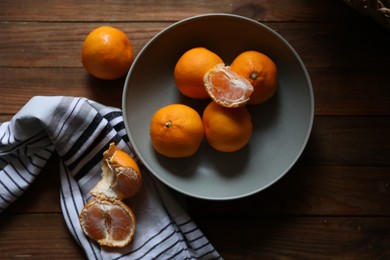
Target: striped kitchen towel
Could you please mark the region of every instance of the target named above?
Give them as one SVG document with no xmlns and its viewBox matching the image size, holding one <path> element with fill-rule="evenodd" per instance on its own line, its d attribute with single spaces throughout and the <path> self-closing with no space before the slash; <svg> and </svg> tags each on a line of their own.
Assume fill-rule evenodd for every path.
<svg viewBox="0 0 390 260">
<path fill-rule="evenodd" d="M 63 215 L 70 232 L 79 245 L 84 249 L 86 256 L 90 259 L 222 259 L 213 246 L 177 202 L 168 189 L 141 166 L 143 177 L 143 184 L 142 191 L 134 197 L 125 201 L 133 210 L 137 218 L 137 227 L 135 237 L 128 247 L 120 249 L 110 249 L 100 246 L 85 236 L 79 224 L 79 215 L 82 208 L 91 198 L 89 192 L 95 185 L 101 177 L 102 154 L 108 147 L 110 142 L 115 142 L 118 148 L 127 152 L 137 159 L 132 152 L 120 109 L 105 106 L 85 98 L 63 97 L 46 97 L 38 96 L 33 98 L 8 122 L 0 123 L 0 212 L 23 194 L 45 165 L 49 158 L 55 151 L 59 154 L 61 161 L 59 169 L 61 183 L 60 196 Z"/>
</svg>

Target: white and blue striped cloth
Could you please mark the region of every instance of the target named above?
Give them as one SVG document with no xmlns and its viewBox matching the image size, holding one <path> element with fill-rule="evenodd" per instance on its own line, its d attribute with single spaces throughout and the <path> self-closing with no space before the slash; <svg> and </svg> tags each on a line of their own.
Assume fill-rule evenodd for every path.
<svg viewBox="0 0 390 260">
<path fill-rule="evenodd" d="M 115 142 L 118 147 L 134 156 L 131 150 L 120 109 L 105 106 L 85 98 L 63 97 L 46 97 L 38 96 L 31 99 L 10 121 L 0 123 L 0 211 L 3 211 L 25 191 L 41 171 L 53 153 L 57 152 L 61 159 L 59 170 L 61 183 L 60 196 L 63 215 L 70 232 L 79 245 L 83 248 L 88 259 L 222 259 L 213 246 L 177 202 L 168 189 L 150 174 L 145 168 L 141 167 L 143 175 L 143 184 L 142 191 L 134 197 L 125 201 L 133 210 L 137 218 L 137 227 L 135 237 L 128 247 L 117 249 L 108 249 L 100 246 L 85 236 L 79 224 L 79 215 L 86 202 L 92 198 L 89 192 L 100 179 L 102 155 L 111 142 Z"/>
</svg>

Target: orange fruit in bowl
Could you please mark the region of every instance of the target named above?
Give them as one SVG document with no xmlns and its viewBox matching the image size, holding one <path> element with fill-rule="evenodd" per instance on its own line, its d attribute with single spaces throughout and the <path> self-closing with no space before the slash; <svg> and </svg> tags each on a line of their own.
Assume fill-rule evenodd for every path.
<svg viewBox="0 0 390 260">
<path fill-rule="evenodd" d="M 223 64 L 218 64 L 206 73 L 204 77 L 204 83 L 206 90 L 211 98 L 220 105 L 227 107 L 236 107 L 245 105 L 248 101 L 253 91 L 253 87 L 249 81 L 236 73 L 230 67 Z"/>
<path fill-rule="evenodd" d="M 123 247 L 129 244 L 132 240 L 134 236 L 136 227 L 136 219 L 132 210 L 120 200 L 113 201 L 92 199 L 82 210 L 80 216 L 80 224 L 85 234 L 100 244 L 100 245 L 112 247 Z"/>
<path fill-rule="evenodd" d="M 252 135 L 253 129 L 253 125 L 250 113 L 245 106 L 233 108 L 229 108 L 221 106 L 215 102 L 213 100 L 205 109 L 202 117 L 206 138 L 209 144 L 216 150 L 224 152 L 233 152 L 241 149 L 248 143 Z"/>
<path fill-rule="evenodd" d="M 155 150 L 160 154 L 168 157 L 175 158 L 188 157 L 194 154 L 200 146 L 204 135 L 204 131 L 201 117 L 195 109 L 183 104 L 170 104 L 172 105 L 165 106 L 157 110 L 151 119 L 150 128 L 150 135 L 152 144 Z"/>
<path fill-rule="evenodd" d="M 132 157 L 123 151 L 116 149 L 115 145 L 111 143 L 108 150 L 103 153 L 102 178 L 94 188 L 89 192 L 96 197 L 107 197 L 111 199 L 118 199 L 120 200 L 131 197 L 140 191 L 142 184 L 142 178 L 139 167 Z"/>
<path fill-rule="evenodd" d="M 257 51 L 246 51 L 237 56 L 230 65 L 232 70 L 236 72 L 240 75 L 245 78 L 251 83 L 254 88 L 254 90 L 248 102 L 250 104 L 260 104 L 264 102 L 273 96 L 277 88 L 277 84 L 278 72 L 276 64 L 269 57 L 262 53 Z"/>
<path fill-rule="evenodd" d="M 83 44 L 81 57 L 82 63 L 87 72 L 98 78 L 108 80 L 118 79 L 127 73 L 134 59 L 133 51 L 131 42 L 124 32 L 116 28 L 108 26 L 102 26 L 91 31 L 85 39 Z"/>
<path fill-rule="evenodd" d="M 218 55 L 211 51 L 203 47 L 197 47 L 191 49 L 187 51 L 180 57 L 175 66 L 174 71 L 174 77 L 176 85 L 179 91 L 184 95 L 191 98 L 202 99 L 209 98 L 208 94 L 204 87 L 203 78 L 205 73 L 216 65 L 220 63 L 224 63 L 222 59 Z"/>
</svg>

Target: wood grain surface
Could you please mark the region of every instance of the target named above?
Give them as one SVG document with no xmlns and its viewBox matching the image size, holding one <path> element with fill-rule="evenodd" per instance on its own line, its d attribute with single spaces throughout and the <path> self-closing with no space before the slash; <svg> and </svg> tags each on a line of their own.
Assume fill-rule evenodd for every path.
<svg viewBox="0 0 390 260">
<path fill-rule="evenodd" d="M 135 54 L 156 34 L 176 21 L 195 15 L 210 13 L 231 13 L 245 16 L 261 22 L 278 32 L 290 43 L 300 56 L 307 68 L 312 81 L 315 98 L 315 118 L 312 132 L 307 146 L 298 162 L 284 178 L 264 191 L 246 198 L 230 201 L 208 201 L 186 197 L 186 208 L 207 237 L 225 259 L 390 259 L 390 32 L 369 18 L 361 15 L 340 0 L 305 1 L 237 0 L 199 1 L 192 0 L 130 1 L 89 1 L 63 0 L 43 1 L 1 0 L 0 5 L 0 122 L 8 121 L 32 97 L 38 95 L 61 95 L 86 97 L 107 105 L 121 107 L 124 78 L 113 81 L 104 81 L 96 79 L 86 73 L 80 59 L 82 42 L 90 30 L 101 25 L 113 25 L 123 30 L 132 41 Z M 54 155 L 42 172 L 24 195 L 0 215 L 0 259 L 22 258 L 45 259 L 84 259 L 83 251 L 73 240 L 65 225 L 59 203 L 58 155 Z"/>
</svg>

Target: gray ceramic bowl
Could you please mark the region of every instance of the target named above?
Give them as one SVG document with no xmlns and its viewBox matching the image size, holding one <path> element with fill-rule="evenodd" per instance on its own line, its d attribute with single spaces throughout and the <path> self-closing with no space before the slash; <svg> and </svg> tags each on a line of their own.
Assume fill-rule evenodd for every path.
<svg viewBox="0 0 390 260">
<path fill-rule="evenodd" d="M 256 21 L 240 16 L 225 14 L 208 14 L 189 18 L 173 24 L 158 34 L 144 47 L 136 58 L 126 78 L 123 95 L 123 107 L 125 125 L 132 144 L 136 153 L 147 168 L 161 181 L 172 188 L 187 195 L 203 199 L 224 200 L 244 197 L 260 191 L 273 184 L 289 171 L 301 154 L 308 140 L 312 126 L 314 114 L 314 101 L 311 83 L 307 72 L 300 58 L 288 42 L 270 28 Z M 177 90 L 173 76 L 174 67 L 180 56 L 188 49 L 203 46 L 216 53 L 228 64 L 240 53 L 247 50 L 256 50 L 267 54 L 277 65 L 279 72 L 279 84 L 277 92 L 270 100 L 261 105 L 249 107 L 254 123 L 254 132 L 249 144 L 241 150 L 233 153 L 224 153 L 213 150 L 205 140 L 196 154 L 190 158 L 176 159 L 167 158 L 156 153 L 152 147 L 149 132 L 150 120 L 157 109 L 172 103 L 182 103 L 192 106 L 201 114 L 210 100 L 193 100 L 185 97 Z"/>
</svg>

